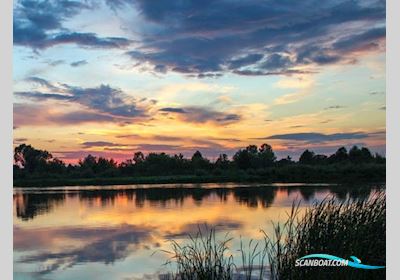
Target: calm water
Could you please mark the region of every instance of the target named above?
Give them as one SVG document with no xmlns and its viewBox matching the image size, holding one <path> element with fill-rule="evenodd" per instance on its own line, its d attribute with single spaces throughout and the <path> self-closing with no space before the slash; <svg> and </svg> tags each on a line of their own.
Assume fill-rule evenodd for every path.
<svg viewBox="0 0 400 280">
<path fill-rule="evenodd" d="M 14 188 L 14 279 L 66 279 L 70 280 L 91 279 L 105 280 L 116 279 L 126 280 L 135 279 L 157 279 L 157 275 L 164 273 L 169 268 L 163 265 L 169 256 L 159 250 L 169 249 L 168 239 L 184 242 L 188 234 L 196 232 L 199 225 L 207 224 L 216 227 L 220 236 L 228 232 L 235 239 L 231 246 L 239 264 L 239 256 L 236 251 L 239 247 L 240 235 L 245 242 L 250 239 L 262 239 L 260 229 L 271 232 L 271 221 L 277 222 L 284 221 L 294 199 L 301 200 L 302 209 L 308 205 L 321 200 L 328 195 L 333 195 L 342 200 L 350 197 L 355 199 L 367 197 L 383 186 L 373 186 L 348 187 L 332 185 L 310 185 L 288 184 L 262 185 L 258 184 L 179 184 L 175 185 L 146 185 L 99 187 L 71 187 L 40 189 L 30 188 Z"/>
</svg>

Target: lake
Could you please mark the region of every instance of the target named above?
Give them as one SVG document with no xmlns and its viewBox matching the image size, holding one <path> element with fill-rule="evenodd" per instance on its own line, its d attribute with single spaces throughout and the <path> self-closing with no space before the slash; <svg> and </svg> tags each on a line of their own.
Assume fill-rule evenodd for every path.
<svg viewBox="0 0 400 280">
<path fill-rule="evenodd" d="M 170 250 L 169 239 L 184 243 L 189 234 L 195 234 L 199 228 L 215 227 L 220 237 L 227 233 L 235 239 L 231 242 L 232 251 L 238 264 L 240 259 L 238 251 L 241 237 L 245 245 L 251 239 L 258 240 L 262 239 L 261 228 L 268 233 L 272 232 L 271 220 L 275 223 L 285 221 L 294 200 L 301 201 L 300 210 L 329 196 L 335 196 L 341 201 L 348 199 L 367 198 L 379 189 L 383 189 L 385 185 L 367 184 L 356 186 L 348 186 L 321 184 L 170 184 L 164 185 L 102 186 L 36 188 L 14 188 L 13 200 L 14 204 L 14 279 L 67 279 L 82 280 L 93 279 L 102 280 L 119 279 L 123 280 L 144 279 L 155 279 L 173 267 L 163 265 L 169 256 L 163 250 Z"/>
</svg>

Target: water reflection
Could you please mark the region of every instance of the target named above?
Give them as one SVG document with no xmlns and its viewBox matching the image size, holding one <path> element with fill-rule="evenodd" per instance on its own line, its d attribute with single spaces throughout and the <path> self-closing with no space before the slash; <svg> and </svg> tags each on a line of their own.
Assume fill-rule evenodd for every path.
<svg viewBox="0 0 400 280">
<path fill-rule="evenodd" d="M 107 227 L 85 228 L 72 227 L 54 228 L 35 230 L 28 230 L 18 227 L 14 227 L 14 235 L 16 239 L 14 242 L 14 250 L 35 249 L 40 249 L 39 253 L 23 257 L 19 261 L 27 263 L 37 262 L 50 264 L 39 272 L 43 274 L 62 268 L 67 268 L 79 263 L 94 262 L 101 262 L 105 264 L 113 263 L 117 260 L 126 258 L 129 253 L 133 253 L 141 246 L 154 242 L 150 233 L 153 229 L 144 227 L 138 227 L 126 224 L 115 227 Z M 70 248 L 61 248 L 64 250 L 54 252 L 54 250 L 62 249 L 54 246 L 59 239 L 70 240 L 74 243 L 82 245 Z M 158 247 L 159 243 L 153 243 L 154 247 Z"/>
<path fill-rule="evenodd" d="M 155 250 L 168 249 L 165 239 L 173 239 L 184 240 L 188 234 L 194 234 L 201 227 L 215 227 L 222 235 L 229 231 L 232 236 L 241 236 L 245 238 L 260 238 L 258 229 L 262 228 L 268 230 L 268 221 L 280 222 L 286 217 L 285 212 L 289 210 L 294 199 L 303 200 L 303 206 L 322 200 L 328 195 L 334 195 L 342 200 L 349 198 L 366 198 L 382 186 L 362 186 L 358 187 L 340 186 L 259 186 L 255 185 L 243 186 L 228 186 L 211 184 L 203 187 L 182 185 L 176 186 L 121 189 L 121 188 L 102 190 L 96 188 L 47 190 L 17 189 L 14 194 L 14 279 L 40 279 L 43 275 L 50 279 L 132 279 L 154 274 L 165 260 L 163 254 L 151 255 Z"/>
<path fill-rule="evenodd" d="M 52 210 L 56 206 L 64 203 L 65 199 L 65 194 L 61 193 L 47 194 L 49 193 L 35 193 L 27 194 L 23 193 L 14 194 L 14 204 L 17 217 L 25 221 L 33 218 L 38 215 L 46 213 Z"/>
<path fill-rule="evenodd" d="M 314 198 L 316 193 L 321 192 L 328 194 L 332 194 L 342 201 L 348 198 L 355 199 L 367 198 L 374 190 L 384 187 L 375 185 L 370 187 L 362 186 L 358 187 L 336 186 L 293 186 L 287 187 L 283 186 L 279 187 L 269 186 L 254 186 L 231 188 L 187 188 L 183 187 L 175 188 L 154 188 L 117 190 L 84 190 L 65 193 L 40 191 L 30 192 L 19 191 L 14 194 L 14 203 L 17 217 L 23 220 L 33 219 L 35 216 L 47 213 L 51 211 L 56 207 L 62 205 L 65 201 L 66 197 L 73 198 L 78 197 L 81 202 L 91 206 L 100 204 L 101 207 L 114 206 L 119 198 L 124 197 L 138 208 L 144 207 L 145 202 L 149 202 L 151 206 L 163 207 L 182 207 L 185 201 L 190 198 L 199 206 L 206 200 L 213 196 L 217 197 L 220 202 L 226 202 L 229 195 L 233 196 L 238 203 L 251 207 L 256 207 L 260 206 L 264 208 L 270 207 L 273 202 L 277 192 L 281 193 L 285 192 L 288 197 L 292 194 L 299 194 L 297 197 L 303 201 L 308 202 Z"/>
</svg>

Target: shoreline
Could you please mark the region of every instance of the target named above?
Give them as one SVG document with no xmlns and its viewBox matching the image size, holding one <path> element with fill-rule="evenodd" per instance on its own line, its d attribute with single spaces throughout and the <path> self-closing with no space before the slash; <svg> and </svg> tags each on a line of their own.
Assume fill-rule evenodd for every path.
<svg viewBox="0 0 400 280">
<path fill-rule="evenodd" d="M 255 183 L 272 184 L 276 183 L 311 184 L 337 184 L 368 183 L 386 184 L 386 178 L 373 178 L 375 179 L 347 177 L 349 178 L 332 179 L 306 180 L 302 179 L 294 180 L 272 180 L 268 178 L 257 176 L 242 176 L 238 177 L 226 176 L 207 176 L 185 175 L 178 175 L 176 176 L 159 176 L 137 177 L 115 177 L 81 178 L 49 178 L 45 179 L 41 178 L 29 179 L 14 179 L 13 188 L 34 187 L 51 187 L 74 186 L 89 186 L 94 185 L 99 186 L 122 185 L 145 184 L 186 184 L 209 183 Z"/>
</svg>

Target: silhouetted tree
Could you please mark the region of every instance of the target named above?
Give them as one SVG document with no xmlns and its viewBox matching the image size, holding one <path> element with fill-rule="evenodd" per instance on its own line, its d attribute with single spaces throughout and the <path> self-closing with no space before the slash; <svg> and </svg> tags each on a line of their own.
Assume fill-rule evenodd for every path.
<svg viewBox="0 0 400 280">
<path fill-rule="evenodd" d="M 218 168 L 225 169 L 229 166 L 229 162 L 230 163 L 227 155 L 225 154 L 220 154 L 218 158 L 215 163 L 215 166 Z"/>
<path fill-rule="evenodd" d="M 290 156 L 285 157 L 287 158 L 280 159 L 280 160 L 276 162 L 278 166 L 283 166 L 293 164 L 294 162 Z"/>
<path fill-rule="evenodd" d="M 339 163 L 348 161 L 349 158 L 347 150 L 345 147 L 340 147 L 336 152 L 329 157 L 329 162 L 332 163 Z"/>
<path fill-rule="evenodd" d="M 312 160 L 312 164 L 318 165 L 322 165 L 328 163 L 328 160 L 327 162 L 328 157 L 326 155 L 318 154 L 314 156 Z"/>
<path fill-rule="evenodd" d="M 196 151 L 193 155 L 191 159 L 191 161 L 192 165 L 195 170 L 202 169 L 208 169 L 210 163 L 208 159 L 204 158 L 203 157 L 201 153 L 202 152 Z"/>
<path fill-rule="evenodd" d="M 53 157 L 49 152 L 36 149 L 29 145 L 22 144 L 14 149 L 14 165 L 13 170 L 14 178 L 24 179 L 46 177 L 61 178 L 85 178 L 127 176 L 148 176 L 193 174 L 198 175 L 212 174 L 217 175 L 233 174 L 240 176 L 245 174 L 269 178 L 273 180 L 311 180 L 316 177 L 320 180 L 336 178 L 340 178 L 341 174 L 348 178 L 375 179 L 379 180 L 385 176 L 385 157 L 378 154 L 372 155 L 368 148 L 355 146 L 348 152 L 343 146 L 328 158 L 326 155 L 316 155 L 311 151 L 307 150 L 302 153 L 299 160 L 300 165 L 295 164 L 290 157 L 277 161 L 271 145 L 263 144 L 259 148 L 255 145 L 250 145 L 235 152 L 232 163 L 226 154 L 220 154 L 217 160 L 213 163 L 203 156 L 200 151 L 196 151 L 190 159 L 186 158 L 181 154 L 169 155 L 165 153 L 150 153 L 146 156 L 141 152 L 136 152 L 132 158 L 118 164 L 115 160 L 102 157 L 98 158 L 90 154 L 80 160 L 78 165 L 66 164 L 61 160 Z M 363 166 L 353 166 L 348 169 L 347 165 L 357 165 L 367 163 Z M 327 164 L 336 165 L 332 167 Z M 242 169 L 239 173 L 237 169 Z"/>
<path fill-rule="evenodd" d="M 133 159 L 133 160 L 135 164 L 139 164 L 143 162 L 145 157 L 144 158 L 144 154 L 140 151 L 136 152 L 135 153 Z"/>
<path fill-rule="evenodd" d="M 349 160 L 353 163 L 359 164 L 362 163 L 367 163 L 372 161 L 373 159 L 371 152 L 367 148 L 363 147 L 361 149 L 356 146 L 354 146 L 350 149 L 349 154 Z"/>
<path fill-rule="evenodd" d="M 386 158 L 381 155 L 377 153 L 375 155 L 375 162 L 379 164 L 385 164 L 386 162 Z"/>
<path fill-rule="evenodd" d="M 36 149 L 30 145 L 22 144 L 14 148 L 14 162 L 25 170 L 31 173 L 35 171 L 45 171 L 47 162 L 53 157 L 48 151 Z"/>
<path fill-rule="evenodd" d="M 251 155 L 247 149 L 240 149 L 239 151 L 234 154 L 233 159 L 234 162 L 238 168 L 242 169 L 246 169 L 250 168 L 251 164 Z"/>
<path fill-rule="evenodd" d="M 314 152 L 310 151 L 308 150 L 309 149 L 305 150 L 302 154 L 299 159 L 299 162 L 302 164 L 312 164 L 313 162 L 313 161 L 315 154 Z"/>
<path fill-rule="evenodd" d="M 276 159 L 276 157 L 270 145 L 263 143 L 259 149 L 259 151 L 258 156 L 260 160 L 261 166 L 262 167 L 272 166 Z"/>
</svg>

